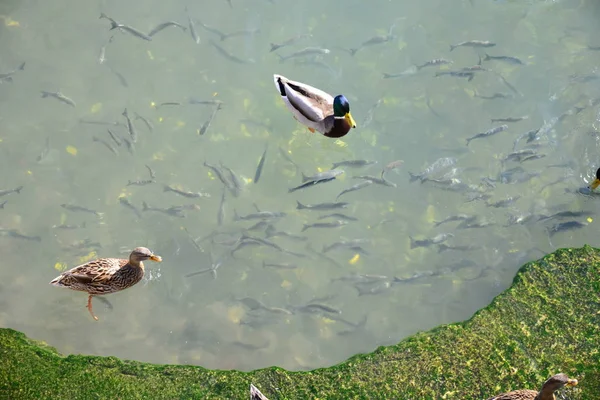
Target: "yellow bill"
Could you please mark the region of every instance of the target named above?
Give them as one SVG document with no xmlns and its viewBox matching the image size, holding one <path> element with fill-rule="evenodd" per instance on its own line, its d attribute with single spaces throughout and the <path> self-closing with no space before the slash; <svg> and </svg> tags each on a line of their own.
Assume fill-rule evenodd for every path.
<svg viewBox="0 0 600 400">
<path fill-rule="evenodd" d="M 352 128 L 356 128 L 356 124 L 350 112 L 349 112 L 345 114 L 345 118 L 346 120 Z"/>
<path fill-rule="evenodd" d="M 600 186 L 600 179 L 596 178 L 590 185 L 590 187 L 593 191 L 594 190 L 599 186 Z"/>
<path fill-rule="evenodd" d="M 153 254 L 150 258 L 150 260 L 157 262 L 162 262 L 162 257 Z"/>
</svg>

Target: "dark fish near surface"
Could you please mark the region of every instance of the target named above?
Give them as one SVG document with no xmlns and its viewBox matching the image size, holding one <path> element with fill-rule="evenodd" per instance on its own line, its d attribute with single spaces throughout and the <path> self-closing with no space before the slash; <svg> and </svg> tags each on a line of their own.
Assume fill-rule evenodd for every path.
<svg viewBox="0 0 600 400">
<path fill-rule="evenodd" d="M 436 72 L 435 77 L 444 76 L 449 76 L 461 78 L 467 78 L 468 81 L 471 81 L 474 77 L 474 73 L 469 71 L 439 71 L 441 72 Z"/>
<path fill-rule="evenodd" d="M 489 137 L 496 134 L 504 131 L 508 129 L 508 125 L 503 125 L 496 127 L 492 128 L 485 132 L 477 134 L 472 137 L 466 139 L 466 141 L 467 147 L 471 141 L 477 139 Z"/>
<path fill-rule="evenodd" d="M 188 100 L 189 105 L 190 104 L 209 105 L 215 105 L 215 106 L 219 105 L 223 105 L 224 103 L 223 101 L 214 99 L 208 100 L 203 100 L 198 98 L 192 97 Z"/>
<path fill-rule="evenodd" d="M 198 135 L 204 135 L 210 126 L 216 115 L 218 111 L 222 109 L 222 104 L 217 104 L 210 116 L 209 118 L 197 131 Z"/>
<path fill-rule="evenodd" d="M 491 119 L 492 124 L 493 123 L 500 122 L 517 122 L 525 120 L 529 118 L 528 114 L 524 116 L 520 117 L 513 117 L 501 118 Z"/>
<path fill-rule="evenodd" d="M 304 224 L 302 229 L 301 231 L 303 232 L 311 228 L 335 228 L 343 226 L 348 224 L 348 222 L 339 220 L 335 221 L 309 224 Z"/>
<path fill-rule="evenodd" d="M 15 193 L 20 194 L 20 193 L 23 188 L 23 186 L 19 186 L 19 187 L 12 189 L 0 190 L 0 197 L 10 194 Z"/>
<path fill-rule="evenodd" d="M 495 46 L 496 44 L 492 42 L 488 41 L 474 40 L 469 40 L 471 41 L 467 41 L 461 42 L 455 45 L 450 45 L 450 51 L 453 51 L 455 48 L 460 47 L 464 47 L 483 48 L 487 48 Z"/>
<path fill-rule="evenodd" d="M 502 61 L 510 64 L 517 65 L 524 65 L 524 63 L 519 59 L 515 57 L 507 56 L 492 56 L 486 53 L 485 52 L 485 57 L 482 61 L 488 61 L 493 60 Z"/>
<path fill-rule="evenodd" d="M 83 212 L 93 214 L 97 216 L 98 217 L 102 217 L 104 213 L 99 212 L 88 208 L 76 205 L 70 204 L 61 204 L 61 207 L 67 210 L 74 212 Z"/>
<path fill-rule="evenodd" d="M 454 237 L 454 235 L 450 233 L 441 233 L 432 238 L 417 240 L 409 236 L 410 242 L 410 248 L 412 249 L 420 247 L 428 247 L 432 245 L 439 244 L 444 242 L 450 238 Z"/>
<path fill-rule="evenodd" d="M 384 177 L 385 173 L 398 168 L 403 165 L 404 161 L 402 160 L 397 160 L 389 163 L 382 169 L 381 176 L 382 179 L 386 179 Z"/>
<path fill-rule="evenodd" d="M 0 228 L 0 236 L 6 236 L 11 237 L 17 239 L 21 239 L 25 240 L 41 242 L 41 240 L 42 240 L 40 236 L 32 236 L 26 235 L 22 233 L 15 229 L 8 229 Z"/>
<path fill-rule="evenodd" d="M 336 179 L 337 176 L 341 175 L 345 171 L 337 170 L 331 170 L 316 175 L 310 178 L 303 176 L 304 183 L 296 187 L 288 189 L 288 194 L 305 188 L 312 187 L 316 186 L 318 184 L 328 182 Z"/>
<path fill-rule="evenodd" d="M 219 226 L 221 226 L 225 217 L 225 201 L 226 197 L 225 196 L 226 192 L 225 187 L 222 192 L 221 200 L 220 201 L 219 208 L 217 216 L 217 221 Z"/>
<path fill-rule="evenodd" d="M 137 180 L 133 181 L 129 180 L 126 186 L 144 186 L 155 183 L 156 181 L 153 179 L 148 179 L 146 180 Z"/>
<path fill-rule="evenodd" d="M 566 221 L 568 222 L 563 222 L 556 224 L 551 227 L 548 228 L 548 233 L 550 237 L 554 236 L 557 233 L 571 230 L 580 229 L 588 225 L 589 224 L 577 221 Z"/>
<path fill-rule="evenodd" d="M 221 163 L 221 165 L 229 174 L 230 180 L 232 184 L 230 188 L 229 189 L 232 194 L 236 197 L 238 197 L 243 190 L 244 189 L 244 185 L 243 183 L 234 171 L 230 168 L 226 166 Z"/>
<path fill-rule="evenodd" d="M 268 145 L 267 145 L 258 163 L 253 182 L 256 184 L 259 180 L 261 176 L 265 161 L 268 148 Z"/>
<path fill-rule="evenodd" d="M 300 168 L 296 162 L 294 162 L 288 153 L 288 152 L 283 149 L 283 148 L 280 147 L 278 148 L 281 156 L 287 161 L 295 167 L 297 173 L 300 169 Z"/>
<path fill-rule="evenodd" d="M 174 21 L 167 21 L 169 22 L 165 22 L 158 25 L 149 32 L 148 35 L 150 37 L 154 36 L 157 33 L 171 26 L 180 28 L 184 33 L 187 29 L 188 28 Z"/>
<path fill-rule="evenodd" d="M 112 140 L 117 146 L 121 146 L 122 142 L 109 128 L 108 130 L 107 130 Z"/>
<path fill-rule="evenodd" d="M 336 169 L 336 168 L 344 166 L 345 167 L 358 168 L 367 166 L 372 165 L 377 163 L 377 161 L 359 160 L 344 160 L 346 161 L 342 161 L 334 163 L 333 164 L 332 169 Z"/>
<path fill-rule="evenodd" d="M 560 218 L 574 218 L 581 217 L 592 214 L 592 212 L 588 211 L 561 211 L 563 212 L 558 212 L 549 216 L 547 216 L 543 215 L 539 217 L 538 221 L 543 221 L 551 219 Z"/>
<path fill-rule="evenodd" d="M 312 35 L 310 34 L 301 34 L 296 36 L 282 42 L 278 44 L 274 43 L 269 44 L 271 47 L 270 52 L 272 52 L 283 47 L 285 47 L 293 44 L 302 39 L 312 37 Z"/>
<path fill-rule="evenodd" d="M 132 155 L 135 155 L 135 146 L 132 140 L 131 140 L 124 138 L 123 137 L 123 141 L 125 142 L 128 152 Z"/>
<path fill-rule="evenodd" d="M 324 203 L 308 205 L 305 205 L 297 201 L 297 209 L 299 210 L 303 209 L 310 210 L 324 211 L 345 208 L 350 204 L 346 202 Z"/>
<path fill-rule="evenodd" d="M 76 103 L 71 99 L 60 92 L 53 92 L 41 91 L 41 97 L 44 98 L 51 97 L 56 99 L 64 103 L 73 107 L 76 107 Z"/>
<path fill-rule="evenodd" d="M 7 204 L 7 201 L 2 201 L 4 202 L 0 203 L 0 209 L 4 209 L 6 204 Z"/>
<path fill-rule="evenodd" d="M 506 93 L 497 92 L 489 96 L 483 95 L 481 95 L 476 92 L 475 91 L 474 97 L 475 97 L 488 100 L 498 99 L 502 98 L 503 99 L 507 99 L 515 97 L 511 95 Z"/>
<path fill-rule="evenodd" d="M 373 184 L 373 181 L 367 180 L 363 181 L 350 187 L 346 189 L 339 193 L 336 197 L 336 201 L 343 195 L 347 193 L 359 190 L 364 188 Z"/>
</svg>

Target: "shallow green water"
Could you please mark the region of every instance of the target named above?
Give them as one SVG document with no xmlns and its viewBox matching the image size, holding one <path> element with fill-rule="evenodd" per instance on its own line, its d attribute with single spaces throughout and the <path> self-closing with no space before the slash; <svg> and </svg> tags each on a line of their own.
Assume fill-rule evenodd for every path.
<svg viewBox="0 0 600 400">
<path fill-rule="evenodd" d="M 0 11 L 0 73 L 12 71 L 24 61 L 26 66 L 0 85 L 0 190 L 23 186 L 21 193 L 0 197 L 0 225 L 42 241 L 0 236 L 0 325 L 14 328 L 55 345 L 61 352 L 109 355 L 154 362 L 190 363 L 212 368 L 250 369 L 272 365 L 298 370 L 325 366 L 433 326 L 467 318 L 508 286 L 518 266 L 558 247 L 594 243 L 597 206 L 595 200 L 566 192 L 589 184 L 598 165 L 596 65 L 600 54 L 586 46 L 598 46 L 597 8 L 579 1 L 543 2 L 442 1 L 410 2 L 345 2 L 343 6 L 314 1 L 263 0 L 231 1 L 212 0 L 189 5 L 189 15 L 226 33 L 259 28 L 259 33 L 221 40 L 196 22 L 200 45 L 176 26 L 165 29 L 148 42 L 113 29 L 100 12 L 144 32 L 169 19 L 188 26 L 184 2 L 59 2 L 24 1 Z M 147 265 L 147 279 L 132 289 L 109 296 L 113 311 L 94 301 L 99 322 L 92 321 L 85 308 L 85 295 L 48 286 L 60 268 L 81 264 L 83 256 L 126 257 L 133 246 L 147 246 L 165 258 L 162 264 Z M 294 121 L 273 87 L 273 72 L 348 97 L 358 127 L 339 142 L 313 134 Z M 288 213 L 274 224 L 277 230 L 306 236 L 305 242 L 279 236 L 271 240 L 302 258 L 267 247 L 247 247 L 221 263 L 215 279 L 208 273 L 188 278 L 184 275 L 205 269 L 232 249 L 226 242 L 255 221 L 233 221 L 234 209 L 242 216 L 254 212 L 259 209 Z M 342 190 L 358 182 L 353 175 L 379 175 L 384 164 L 403 159 L 402 167 L 385 175 L 396 187 L 373 185 L 340 198 L 350 204 L 343 212 L 358 219 L 338 229 L 301 229 L 324 213 L 296 209 L 296 201 L 307 204 L 333 201 Z M 469 192 L 490 195 L 489 204 L 513 196 L 522 196 L 513 204 L 495 209 L 481 200 L 466 203 L 469 193 L 443 190 L 433 182 L 409 182 L 408 171 L 417 173 L 441 157 L 456 157 L 454 178 L 477 187 Z M 288 195 L 288 189 L 302 183 L 296 169 L 280 155 L 280 146 L 308 176 L 347 158 L 374 160 L 379 164 L 346 171 L 338 180 Z M 238 198 L 226 191 L 226 220 L 220 228 L 216 222 L 223 186 L 204 166 L 204 162 L 229 166 L 247 183 Z M 94 137 L 111 143 L 106 128 L 127 139 L 123 108 L 151 120 L 153 131 L 134 119 L 138 137 L 133 156 L 122 144 L 114 154 Z M 545 157 L 525 162 L 505 161 L 518 135 L 543 127 L 535 154 Z M 474 66 L 485 53 L 518 57 L 525 65 L 486 60 L 472 81 L 434 74 Z M 123 195 L 141 210 L 143 201 L 154 207 L 197 204 L 183 219 L 146 211 L 139 216 L 118 202 Z M 331 50 L 314 63 L 280 62 L 276 54 L 287 55 L 309 46 Z M 436 245 L 411 250 L 409 237 L 430 239 L 441 233 L 452 233 L 445 246 L 473 246 L 469 251 L 442 250 Z M 490 119 L 528 115 L 526 120 L 508 124 L 509 130 L 465 145 L 465 139 L 503 123 L 490 124 Z M 338 240 L 366 239 L 364 255 L 350 250 L 331 250 L 326 260 L 305 247 L 318 251 Z M 538 176 L 520 183 L 495 182 L 495 189 L 482 184 L 481 178 L 500 179 L 501 172 L 517 167 Z M 458 229 L 455 221 L 436 227 L 433 222 L 464 213 L 491 224 L 482 228 Z M 203 137 L 197 134 L 215 107 L 187 103 L 192 98 L 225 102 Z M 353 57 L 346 50 L 385 33 L 395 22 L 394 40 L 360 49 Z M 385 280 L 357 287 L 338 278 L 357 273 L 388 276 Z M 162 190 L 165 184 L 211 194 L 210 198 L 186 199 Z M 566 220 L 587 223 L 586 227 L 549 236 L 546 229 Z M 497 45 L 486 50 L 460 47 L 450 52 L 449 45 L 470 40 L 492 41 Z M 536 222 L 537 217 L 567 210 L 587 212 L 577 217 Z M 271 53 L 270 45 L 307 32 L 313 36 Z M 75 107 L 39 95 L 41 91 L 60 91 L 77 103 Z M 306 313 L 296 308 L 314 302 L 342 312 Z M 66 202 L 102 212 L 101 218 L 60 208 Z M 259 184 L 250 182 L 267 142 L 267 158 Z M 211 39 L 240 59 L 255 61 L 242 64 L 225 59 L 211 43 Z M 129 181 L 149 179 L 147 165 L 156 172 L 156 182 L 145 186 L 126 186 Z M 511 215 L 535 214 L 531 223 L 507 226 Z M 450 66 L 413 68 L 437 57 L 454 61 Z M 294 271 L 264 268 L 262 263 L 296 263 Z M 251 310 L 243 298 L 257 299 L 271 310 Z M 190 238 L 203 238 L 216 230 L 223 234 L 194 246 Z M 389 286 L 394 276 L 403 279 L 422 273 L 422 278 Z M 88 239 L 99 246 L 73 249 L 74 242 Z M 497 92 L 510 94 L 509 99 L 482 99 Z M 84 227 L 67 230 L 52 227 L 85 223 Z M 97 58 L 111 36 L 103 64 Z M 119 122 L 116 126 L 85 123 L 81 121 Z M 383 79 L 383 74 L 403 73 L 403 78 Z M 247 232 L 264 239 L 264 231 Z"/>
</svg>

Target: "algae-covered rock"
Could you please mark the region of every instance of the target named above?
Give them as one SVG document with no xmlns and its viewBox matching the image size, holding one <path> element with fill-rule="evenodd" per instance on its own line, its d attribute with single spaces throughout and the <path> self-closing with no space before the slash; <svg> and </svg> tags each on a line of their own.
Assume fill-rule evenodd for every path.
<svg viewBox="0 0 600 400">
<path fill-rule="evenodd" d="M 0 329 L 0 398 L 27 399 L 247 399 L 250 382 L 254 384 L 270 399 L 485 399 L 493 394 L 520 388 L 539 388 L 548 377 L 558 372 L 564 372 L 581 382 L 576 388 L 568 390 L 568 398 L 598 400 L 600 394 L 600 250 L 585 246 L 581 249 L 563 249 L 522 267 L 511 287 L 466 322 L 442 326 L 431 331 L 417 334 L 393 346 L 381 347 L 369 354 L 355 356 L 339 365 L 307 372 L 291 372 L 274 367 L 246 373 L 235 371 L 214 371 L 192 366 L 156 365 L 121 360 L 111 357 L 72 356 L 64 357 L 51 348 L 30 340 L 21 333 L 8 329 Z"/>
</svg>

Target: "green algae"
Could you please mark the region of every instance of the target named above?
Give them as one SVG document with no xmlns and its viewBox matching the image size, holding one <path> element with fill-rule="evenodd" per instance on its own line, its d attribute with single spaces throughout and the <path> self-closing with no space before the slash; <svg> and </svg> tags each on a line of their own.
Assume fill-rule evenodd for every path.
<svg viewBox="0 0 600 400">
<path fill-rule="evenodd" d="M 600 250 L 587 246 L 580 249 L 563 249 L 522 267 L 509 288 L 466 322 L 442 326 L 430 331 L 414 335 L 393 346 L 379 348 L 369 354 L 357 355 L 338 365 L 306 372 L 291 372 L 275 367 L 245 373 L 236 371 L 215 371 L 193 366 L 155 365 L 104 357 L 73 355 L 65 357 L 44 344 L 30 340 L 23 334 L 10 329 L 0 329 L 0 398 L 25 399 L 246 399 L 251 381 L 271 400 L 278 399 L 483 399 L 500 392 L 518 388 L 536 388 L 553 373 L 563 372 L 580 380 L 580 385 L 568 392 L 569 399 L 597 399 L 600 389 Z"/>
</svg>

